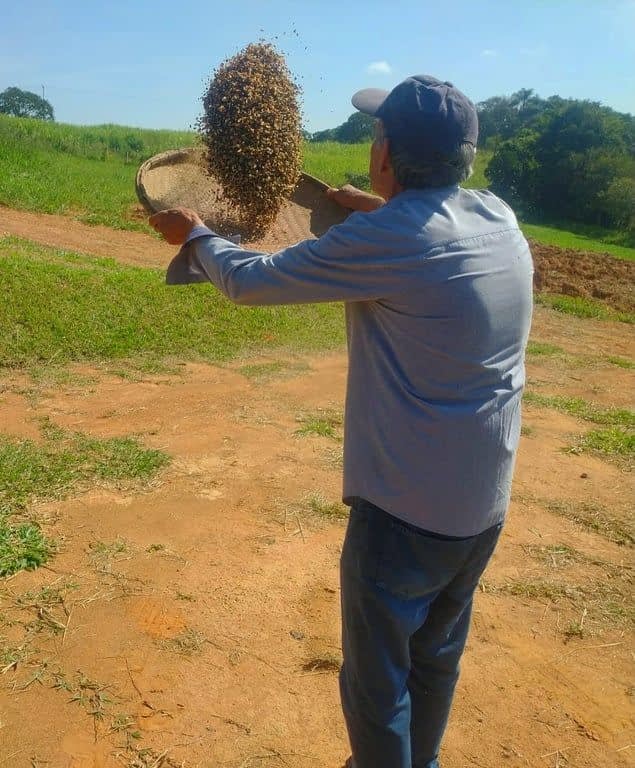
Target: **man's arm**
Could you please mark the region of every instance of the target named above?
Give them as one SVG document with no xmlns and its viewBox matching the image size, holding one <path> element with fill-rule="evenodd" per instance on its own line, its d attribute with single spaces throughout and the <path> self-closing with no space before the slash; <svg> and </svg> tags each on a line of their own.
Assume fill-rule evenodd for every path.
<svg viewBox="0 0 635 768">
<path fill-rule="evenodd" d="M 243 249 L 208 230 L 200 221 L 189 220 L 186 246 L 177 258 L 187 257 L 194 268 L 193 281 L 207 279 L 229 298 L 239 304 L 262 305 L 341 301 L 358 301 L 374 299 L 386 294 L 395 276 L 386 257 L 390 244 L 385 241 L 385 230 L 380 232 L 369 214 L 356 213 L 340 225 L 333 227 L 321 238 L 304 241 L 273 254 Z M 166 212 L 152 217 L 151 224 L 173 242 L 181 233 L 178 213 Z M 173 233 L 170 223 L 175 224 Z"/>
<path fill-rule="evenodd" d="M 347 184 L 339 188 L 329 188 L 325 194 L 343 207 L 356 211 L 365 212 L 370 212 L 376 210 L 384 204 L 384 199 L 378 196 L 363 191 L 349 184 Z"/>
</svg>

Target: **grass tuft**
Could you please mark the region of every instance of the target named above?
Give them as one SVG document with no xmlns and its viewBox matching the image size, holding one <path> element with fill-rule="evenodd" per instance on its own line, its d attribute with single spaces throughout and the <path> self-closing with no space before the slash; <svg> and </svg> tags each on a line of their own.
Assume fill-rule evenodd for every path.
<svg viewBox="0 0 635 768">
<path fill-rule="evenodd" d="M 591 580 L 583 584 L 574 584 L 540 578 L 524 578 L 522 579 L 510 579 L 500 585 L 483 584 L 484 591 L 495 594 L 502 594 L 536 600 L 543 600 L 556 604 L 567 603 L 577 611 L 582 611 L 597 625 L 627 626 L 635 621 L 635 610 L 632 598 L 630 579 Z M 565 635 L 571 634 L 565 630 Z"/>
<path fill-rule="evenodd" d="M 540 407 L 548 407 L 568 414 L 575 417 L 601 425 L 629 428 L 635 428 L 635 412 L 630 410 L 611 407 L 605 408 L 577 397 L 563 396 L 553 396 L 527 391 L 524 395 L 524 401 L 528 404 Z"/>
<path fill-rule="evenodd" d="M 522 546 L 524 550 L 534 558 L 556 569 L 567 568 L 577 564 L 581 564 L 601 569 L 604 578 L 620 578 L 625 581 L 630 581 L 630 567 L 620 565 L 595 557 L 586 554 L 564 543 L 543 546 L 535 545 Z"/>
<path fill-rule="evenodd" d="M 19 645 L 13 645 L 9 643 L 7 637 L 0 635 L 0 674 L 4 674 L 10 670 L 14 670 L 20 663 L 25 663 L 29 656 L 29 649 L 26 643 Z"/>
<path fill-rule="evenodd" d="M 524 401 L 528 404 L 555 409 L 581 419 L 606 427 L 607 428 L 593 430 L 579 437 L 577 441 L 565 450 L 573 453 L 592 452 L 608 458 L 616 459 L 621 462 L 632 457 L 635 453 L 635 413 L 629 409 L 605 408 L 576 397 L 543 395 L 539 393 L 525 392 Z"/>
<path fill-rule="evenodd" d="M 626 370 L 631 370 L 635 368 L 635 363 L 631 360 L 617 356 L 607 356 L 606 359 L 611 364 Z"/>
<path fill-rule="evenodd" d="M 635 314 L 628 312 L 621 312 L 613 309 L 609 306 L 598 301 L 581 297 L 574 297 L 540 293 L 535 295 L 535 300 L 537 304 L 548 307 L 560 312 L 583 318 L 603 320 L 618 321 L 630 324 L 635 323 Z"/>
<path fill-rule="evenodd" d="M 565 544 L 555 544 L 546 546 L 532 545 L 523 547 L 531 556 L 542 561 L 547 564 L 556 568 L 565 567 L 578 562 L 586 562 L 587 558 L 575 549 Z"/>
<path fill-rule="evenodd" d="M 635 546 L 635 537 L 631 522 L 630 528 L 621 520 L 614 516 L 605 507 L 593 502 L 587 502 L 577 503 L 559 500 L 552 500 L 545 503 L 545 507 L 549 512 L 563 517 L 579 525 L 587 530 L 595 533 L 610 541 L 620 545 Z"/>
<path fill-rule="evenodd" d="M 330 438 L 334 440 L 340 440 L 341 438 L 339 433 L 342 426 L 342 417 L 341 413 L 331 410 L 321 410 L 314 414 L 300 416 L 297 420 L 303 425 L 294 433 L 299 436 L 316 435 Z"/>
<path fill-rule="evenodd" d="M 153 356 L 147 357 L 143 355 L 138 356 L 130 359 L 118 360 L 116 367 L 106 369 L 109 374 L 127 381 L 136 382 L 146 381 L 148 377 L 161 376 L 182 376 L 184 371 L 185 363 L 179 362 L 172 362 L 168 359 L 160 359 Z"/>
<path fill-rule="evenodd" d="M 323 518 L 334 520 L 343 520 L 348 518 L 348 508 L 342 502 L 330 502 L 319 492 L 308 495 L 305 500 L 305 504 L 309 511 Z"/>
<path fill-rule="evenodd" d="M 327 652 L 311 658 L 305 661 L 301 667 L 304 672 L 313 673 L 319 673 L 317 672 L 338 674 L 342 665 L 342 658 L 332 652 Z"/>
<path fill-rule="evenodd" d="M 207 642 L 206 638 L 198 631 L 187 627 L 182 633 L 175 637 L 167 640 L 161 641 L 159 644 L 161 648 L 171 651 L 179 655 L 186 656 L 191 656 L 201 652 L 205 643 Z"/>
<path fill-rule="evenodd" d="M 169 457 L 161 451 L 143 448 L 136 439 L 126 437 L 120 438 L 96 439 L 80 433 L 67 433 L 46 422 L 42 429 L 43 443 L 37 443 L 31 440 L 15 439 L 0 435 L 0 503 L 12 511 L 23 510 L 32 500 L 61 498 L 77 487 L 82 487 L 89 481 L 114 482 L 128 480 L 147 480 L 169 462 Z"/>
<path fill-rule="evenodd" d="M 569 450 L 575 453 L 586 452 L 593 452 L 609 457 L 620 457 L 627 458 L 635 456 L 635 434 L 616 427 L 602 430 L 593 430 L 581 436 L 579 439 Z"/>
<path fill-rule="evenodd" d="M 528 343 L 526 351 L 528 355 L 535 356 L 559 356 L 565 354 L 563 349 L 559 346 L 548 343 L 530 341 Z"/>
<path fill-rule="evenodd" d="M 285 361 L 273 361 L 269 362 L 248 364 L 242 366 L 237 370 L 245 377 L 259 383 L 265 383 L 274 379 L 278 379 L 289 378 L 309 370 L 309 366 L 305 363 L 298 361 L 289 362 Z"/>
<path fill-rule="evenodd" d="M 105 559 L 116 558 L 116 556 L 126 553 L 128 550 L 128 543 L 120 538 L 112 542 L 97 541 L 88 543 L 91 556 Z"/>
<path fill-rule="evenodd" d="M 31 523 L 24 523 L 12 524 L 7 517 L 0 517 L 0 577 L 5 577 L 22 570 L 34 570 L 48 561 L 56 549 L 55 543 L 44 535 L 38 525 Z"/>
</svg>

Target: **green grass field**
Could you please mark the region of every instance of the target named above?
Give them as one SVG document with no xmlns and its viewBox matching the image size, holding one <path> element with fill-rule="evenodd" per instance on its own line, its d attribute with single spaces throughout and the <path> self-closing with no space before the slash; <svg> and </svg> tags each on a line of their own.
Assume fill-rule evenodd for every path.
<svg viewBox="0 0 635 768">
<path fill-rule="evenodd" d="M 345 338 L 342 307 L 338 304 L 317 304 L 268 307 L 240 307 L 229 302 L 210 285 L 165 286 L 163 270 L 125 266 L 108 259 L 100 259 L 39 245 L 13 237 L 0 239 L 0 357 L 0 369 L 24 368 L 38 372 L 40 378 L 55 378 L 53 368 L 77 361 L 105 362 L 135 360 L 134 371 L 169 370 L 169 359 L 198 359 L 222 361 L 257 352 L 280 350 L 293 353 L 315 352 L 342 348 Z M 633 322 L 633 316 L 602 314 L 601 318 Z M 554 307 L 567 312 L 567 307 Z"/>
<path fill-rule="evenodd" d="M 143 159 L 170 148 L 192 145 L 196 136 L 190 132 L 144 130 L 113 126 L 81 127 L 16 118 L 0 115 L 0 204 L 15 208 L 48 213 L 71 215 L 87 223 L 102 224 L 116 228 L 149 231 L 145 224 L 135 219 L 131 213 L 137 202 L 134 187 L 135 172 Z"/>
<path fill-rule="evenodd" d="M 150 361 L 165 358 L 224 360 L 255 350 L 290 349 L 304 352 L 339 348 L 344 342 L 343 308 L 336 304 L 321 304 L 251 308 L 234 305 L 209 285 L 166 287 L 162 270 L 124 266 L 112 260 L 98 259 L 38 245 L 15 238 L 2 238 L 0 247 L 0 367 L 19 367 L 84 360 L 103 361 L 136 357 Z"/>
<path fill-rule="evenodd" d="M 163 150 L 193 145 L 197 139 L 193 132 L 147 130 L 110 125 L 84 127 L 16 118 L 0 115 L 0 205 L 33 211 L 70 215 L 86 223 L 107 225 L 118 229 L 152 231 L 134 213 L 137 203 L 134 188 L 135 171 L 143 160 Z M 367 176 L 369 144 L 346 145 L 332 142 L 320 143 L 306 142 L 304 148 L 304 170 L 335 186 L 350 182 L 362 187 Z M 627 246 L 621 234 L 599 228 L 582 228 L 561 223 L 557 227 L 532 224 L 522 224 L 525 234 L 540 242 L 585 250 L 610 253 L 621 258 L 635 259 L 635 249 Z M 482 189 L 488 185 L 484 173 L 491 154 L 481 150 L 477 156 L 474 174 L 465 186 Z"/>
<path fill-rule="evenodd" d="M 615 320 L 630 324 L 635 324 L 635 313 L 619 311 L 604 303 L 590 298 L 539 293 L 535 295 L 536 304 L 550 308 L 560 312 L 578 317 L 602 320 Z"/>
<path fill-rule="evenodd" d="M 629 260 L 635 260 L 635 248 L 618 244 L 613 241 L 622 239 L 620 233 L 615 233 L 609 230 L 603 230 L 598 227 L 592 229 L 594 235 L 585 234 L 576 228 L 576 232 L 563 228 L 557 228 L 553 226 L 536 225 L 522 222 L 521 226 L 526 237 L 547 245 L 553 245 L 568 249 L 608 253 L 618 258 Z"/>
</svg>

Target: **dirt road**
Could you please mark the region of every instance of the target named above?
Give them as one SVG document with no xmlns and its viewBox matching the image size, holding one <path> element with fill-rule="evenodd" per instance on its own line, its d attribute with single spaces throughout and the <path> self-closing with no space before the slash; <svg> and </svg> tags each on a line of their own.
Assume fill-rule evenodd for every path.
<svg viewBox="0 0 635 768">
<path fill-rule="evenodd" d="M 137 266 L 165 267 L 178 249 L 148 234 L 117 230 L 102 226 L 91 226 L 65 216 L 34 213 L 16 210 L 0 206 L 0 237 L 10 235 L 28 239 L 41 244 L 108 258 L 113 258 L 120 262 Z"/>
</svg>

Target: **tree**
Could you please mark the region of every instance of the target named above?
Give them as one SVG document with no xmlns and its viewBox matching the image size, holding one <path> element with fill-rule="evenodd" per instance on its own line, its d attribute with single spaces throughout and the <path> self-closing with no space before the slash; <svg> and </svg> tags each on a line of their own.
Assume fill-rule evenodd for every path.
<svg viewBox="0 0 635 768">
<path fill-rule="evenodd" d="M 52 105 L 45 99 L 32 92 L 22 90 L 16 87 L 9 87 L 0 94 L 0 113 L 6 114 L 18 117 L 27 117 L 50 121 L 54 121 L 54 113 Z"/>
<path fill-rule="evenodd" d="M 312 134 L 311 140 L 318 143 L 330 141 L 336 141 L 336 133 L 337 129 L 324 129 L 326 130 L 319 131 Z"/>
<path fill-rule="evenodd" d="M 538 168 L 535 147 L 538 136 L 536 132 L 526 130 L 512 139 L 507 140 L 498 145 L 485 171 L 491 189 L 506 199 L 514 208 L 518 208 L 525 214 L 531 214 L 536 212 L 536 202 L 535 181 Z"/>
<path fill-rule="evenodd" d="M 356 143 L 366 141 L 373 138 L 374 134 L 375 118 L 360 112 L 356 112 L 349 116 L 347 120 L 338 127 L 317 132 L 313 134 L 312 140 L 316 142 L 335 141 L 345 143 Z"/>
<path fill-rule="evenodd" d="M 373 138 L 374 134 L 376 121 L 373 117 L 361 112 L 355 112 L 336 130 L 337 136 L 337 140 L 346 143 L 359 143 Z"/>
<path fill-rule="evenodd" d="M 492 191 L 507 199 L 523 213 L 551 218 L 564 218 L 588 223 L 622 227 L 630 226 L 633 201 L 633 184 L 629 182 L 635 175 L 635 118 L 631 115 L 624 115 L 594 102 L 551 98 L 540 113 L 532 117 L 527 127 L 498 145 L 486 172 Z M 530 93 L 522 109 L 527 109 L 531 98 Z"/>
<path fill-rule="evenodd" d="M 503 139 L 509 139 L 523 129 L 533 125 L 547 107 L 548 102 L 542 99 L 531 89 L 523 88 L 508 97 L 504 96 L 493 97 L 476 105 L 479 115 L 479 145 L 484 146 L 490 146 Z"/>
<path fill-rule="evenodd" d="M 477 104 L 479 123 L 479 145 L 486 146 L 494 139 L 508 139 L 517 131 L 517 114 L 508 97 L 501 97 L 497 96 Z"/>
<path fill-rule="evenodd" d="M 616 226 L 635 235 L 635 168 L 633 166 L 631 175 L 618 178 L 611 182 L 605 191 L 599 194 L 599 209 L 609 222 L 612 219 Z"/>
</svg>

